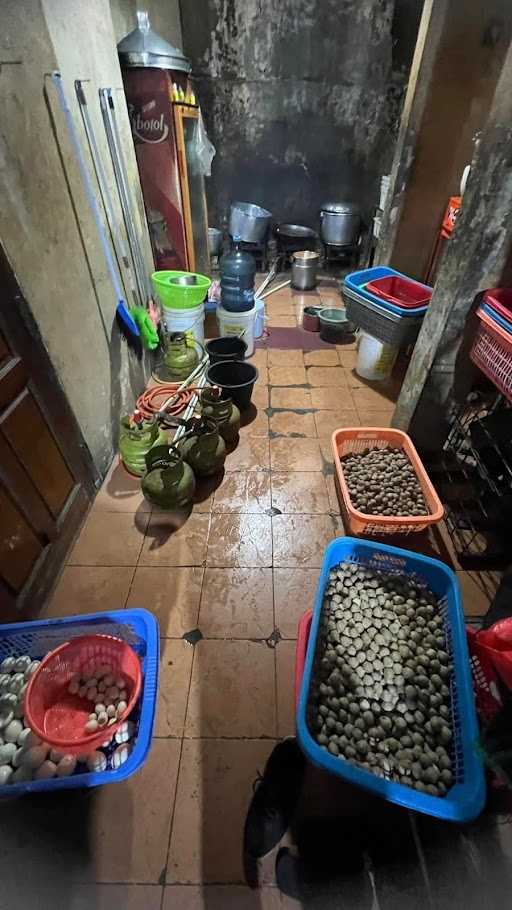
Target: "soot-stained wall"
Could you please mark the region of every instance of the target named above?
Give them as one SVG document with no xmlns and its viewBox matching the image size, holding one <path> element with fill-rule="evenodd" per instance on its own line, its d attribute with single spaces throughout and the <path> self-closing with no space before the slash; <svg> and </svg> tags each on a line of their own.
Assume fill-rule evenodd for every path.
<svg viewBox="0 0 512 910">
<path fill-rule="evenodd" d="M 217 151 L 207 186 L 210 224 L 225 226 L 231 202 L 236 199 L 258 203 L 271 210 L 276 220 L 316 225 L 320 204 L 328 198 L 347 198 L 359 202 L 367 210 L 378 201 L 379 177 L 389 166 L 421 8 L 419 0 L 319 0 L 184 0 L 181 7 L 184 50 L 192 61 L 207 129 Z"/>
</svg>

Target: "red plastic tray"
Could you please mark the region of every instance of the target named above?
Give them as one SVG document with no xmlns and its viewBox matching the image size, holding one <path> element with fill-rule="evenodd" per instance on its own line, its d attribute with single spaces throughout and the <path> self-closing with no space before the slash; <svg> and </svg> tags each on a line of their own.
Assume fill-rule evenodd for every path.
<svg viewBox="0 0 512 910">
<path fill-rule="evenodd" d="M 430 302 L 432 291 L 428 289 L 424 286 L 412 280 L 398 276 L 388 276 L 375 279 L 367 283 L 365 288 L 368 292 L 376 295 L 401 308 L 415 308 L 426 305 Z"/>
<path fill-rule="evenodd" d="M 295 664 L 295 700 L 297 706 L 298 704 L 301 685 L 305 662 L 307 647 L 310 633 L 313 611 L 309 610 L 302 615 L 299 621 L 296 647 Z"/>
<path fill-rule="evenodd" d="M 494 288 L 486 291 L 483 298 L 484 303 L 486 303 L 490 306 L 500 315 L 505 319 L 510 322 L 512 321 L 512 288 Z"/>
</svg>

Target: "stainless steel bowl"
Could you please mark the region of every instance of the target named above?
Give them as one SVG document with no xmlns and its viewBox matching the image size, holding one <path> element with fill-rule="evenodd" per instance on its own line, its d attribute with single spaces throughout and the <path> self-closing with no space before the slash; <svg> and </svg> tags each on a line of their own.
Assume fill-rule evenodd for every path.
<svg viewBox="0 0 512 910">
<path fill-rule="evenodd" d="M 197 276 L 193 274 L 189 274 L 172 278 L 169 283 L 174 285 L 185 286 L 192 286 L 198 284 Z"/>
</svg>

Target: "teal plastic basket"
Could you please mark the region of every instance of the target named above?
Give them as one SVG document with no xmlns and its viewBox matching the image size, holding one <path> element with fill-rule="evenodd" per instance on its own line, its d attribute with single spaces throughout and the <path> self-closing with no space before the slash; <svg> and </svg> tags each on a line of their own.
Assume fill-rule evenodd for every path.
<svg viewBox="0 0 512 910">
<path fill-rule="evenodd" d="M 318 585 L 311 626 L 297 712 L 297 732 L 299 744 L 309 760 L 324 770 L 375 793 L 394 803 L 433 816 L 458 823 L 470 821 L 481 813 L 485 800 L 485 780 L 482 761 L 477 745 L 479 736 L 474 700 L 471 672 L 459 586 L 455 573 L 439 561 L 405 550 L 378 543 L 345 537 L 335 539 L 326 549 Z M 312 738 L 307 721 L 310 688 L 324 592 L 330 569 L 341 562 L 352 562 L 380 571 L 409 576 L 428 585 L 431 591 L 439 598 L 444 615 L 446 637 L 454 668 L 451 681 L 452 727 L 453 731 L 452 756 L 454 783 L 445 796 L 437 797 L 421 793 L 401 784 L 377 776 L 327 752 Z"/>
</svg>

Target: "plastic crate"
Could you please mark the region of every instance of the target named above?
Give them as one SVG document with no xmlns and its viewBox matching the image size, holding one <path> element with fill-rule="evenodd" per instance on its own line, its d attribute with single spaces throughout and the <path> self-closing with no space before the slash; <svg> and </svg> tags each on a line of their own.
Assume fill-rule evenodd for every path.
<svg viewBox="0 0 512 910">
<path fill-rule="evenodd" d="M 512 401 L 512 337 L 484 312 L 481 307 L 476 311 L 480 321 L 470 353 L 471 359 L 490 380 L 500 392 L 506 396 L 508 400 Z"/>
<path fill-rule="evenodd" d="M 143 680 L 137 712 L 138 716 L 136 734 L 133 741 L 133 749 L 128 759 L 119 769 L 100 772 L 79 771 L 68 777 L 37 781 L 30 781 L 0 786 L 0 796 L 15 796 L 28 793 L 75 788 L 92 787 L 124 780 L 137 771 L 145 762 L 150 750 L 156 706 L 159 665 L 159 633 L 157 621 L 153 615 L 144 609 L 127 609 L 31 622 L 0 625 L 0 661 L 10 655 L 28 654 L 34 659 L 40 659 L 58 646 L 72 639 L 88 634 L 103 634 L 115 636 L 129 643 L 140 658 Z"/>
<path fill-rule="evenodd" d="M 512 321 L 512 288 L 500 288 L 490 289 L 485 292 L 483 296 L 483 302 L 488 305 L 506 320 Z"/>
<path fill-rule="evenodd" d="M 297 732 L 299 744 L 309 760 L 322 769 L 341 778 L 354 785 L 362 787 L 396 804 L 440 818 L 455 822 L 464 822 L 475 818 L 483 808 L 485 800 L 485 781 L 482 762 L 477 746 L 478 731 L 463 614 L 458 581 L 454 572 L 441 562 L 412 552 L 382 544 L 350 538 L 337 538 L 326 548 L 317 590 L 297 713 Z M 447 643 L 454 667 L 451 682 L 452 726 L 453 730 L 452 751 L 453 772 L 455 782 L 444 798 L 422 793 L 388 779 L 382 778 L 332 755 L 319 746 L 310 733 L 307 720 L 310 688 L 324 591 L 331 567 L 341 562 L 352 562 L 378 570 L 408 576 L 427 585 L 440 600 L 444 614 Z"/>
<path fill-rule="evenodd" d="M 357 326 L 378 340 L 396 347 L 405 347 L 415 342 L 421 327 L 423 316 L 399 316 L 386 309 L 381 305 L 364 298 L 359 292 L 354 292 L 342 285 L 342 295 L 345 302 L 347 317 Z"/>
<path fill-rule="evenodd" d="M 512 337 L 512 318 L 510 314 L 506 317 L 502 316 L 499 312 L 495 311 L 493 307 L 487 304 L 483 303 L 480 308 L 482 312 L 486 314 L 490 319 Z"/>
<path fill-rule="evenodd" d="M 401 309 L 409 310 L 428 306 L 433 292 L 414 280 L 395 275 L 391 275 L 369 281 L 364 286 L 368 292 L 382 298 L 387 302 Z"/>
<path fill-rule="evenodd" d="M 365 535 L 406 534 L 422 531 L 443 519 L 444 508 L 423 466 L 420 458 L 409 436 L 400 430 L 386 428 L 364 427 L 349 427 L 334 431 L 331 438 L 337 484 L 337 491 L 345 527 L 353 535 Z M 390 516 L 370 515 L 357 510 L 352 504 L 342 465 L 341 458 L 348 454 L 362 452 L 368 448 L 391 448 L 402 449 L 410 460 L 422 489 L 429 514 L 420 516 Z"/>
<path fill-rule="evenodd" d="M 377 305 L 386 311 L 393 313 L 402 318 L 409 318 L 415 316 L 424 316 L 427 309 L 426 304 L 416 306 L 405 310 L 402 305 L 398 305 L 370 291 L 368 285 L 376 281 L 394 279 L 409 281 L 408 277 L 388 267 L 379 266 L 368 269 L 360 270 L 349 274 L 345 277 L 342 287 L 362 298 Z M 415 282 L 418 286 L 423 289 L 425 294 L 432 294 L 432 287 Z"/>
</svg>

